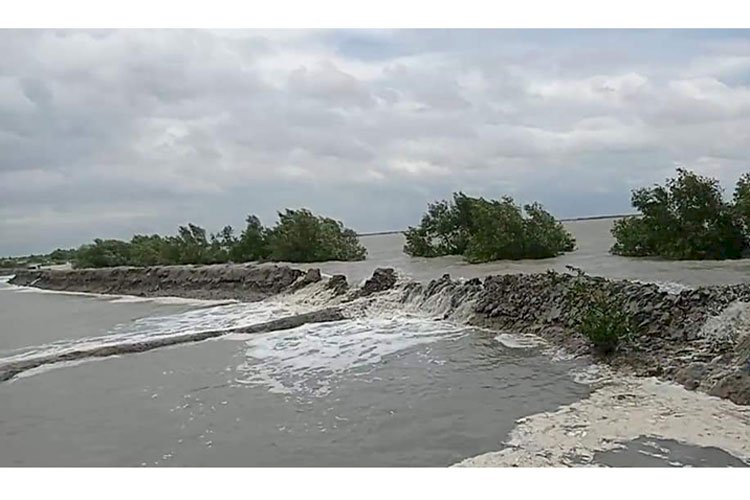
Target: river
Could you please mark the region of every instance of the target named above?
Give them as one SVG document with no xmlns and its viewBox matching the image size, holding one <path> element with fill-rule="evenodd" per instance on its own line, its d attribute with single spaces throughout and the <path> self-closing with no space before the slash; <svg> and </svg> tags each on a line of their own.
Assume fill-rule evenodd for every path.
<svg viewBox="0 0 750 500">
<path fill-rule="evenodd" d="M 520 332 L 501 334 L 468 327 L 459 321 L 435 321 L 441 311 L 413 311 L 381 306 L 349 320 L 257 335 L 231 335 L 209 341 L 84 362 L 51 365 L 0 384 L 0 466 L 415 466 L 488 465 L 742 466 L 750 463 L 750 412 L 745 408 L 650 379 L 627 379 L 567 356 Z M 0 361 L 53 352 L 79 346 L 256 323 L 310 307 L 292 297 L 249 304 L 165 298 L 152 299 L 51 292 L 15 287 L 0 281 Z M 609 255 L 611 220 L 568 222 L 580 245 L 577 251 L 552 260 L 468 265 L 455 258 L 412 259 L 401 253 L 402 235 L 381 235 L 361 238 L 370 253 L 367 261 L 355 263 L 326 263 L 319 267 L 327 274 L 344 273 L 356 284 L 378 267 L 395 267 L 402 273 L 424 281 L 446 273 L 465 278 L 503 272 L 534 272 L 571 265 L 599 275 L 659 282 L 674 287 L 748 280 L 748 262 L 699 263 L 628 259 Z"/>
</svg>

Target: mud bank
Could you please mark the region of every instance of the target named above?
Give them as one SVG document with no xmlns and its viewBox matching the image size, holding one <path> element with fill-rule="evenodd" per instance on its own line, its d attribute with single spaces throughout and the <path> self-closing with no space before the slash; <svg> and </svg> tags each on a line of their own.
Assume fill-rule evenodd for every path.
<svg viewBox="0 0 750 500">
<path fill-rule="evenodd" d="M 318 270 L 307 272 L 285 266 L 266 265 L 223 264 L 202 266 L 160 266 L 144 268 L 122 267 L 98 269 L 64 270 L 21 270 L 8 282 L 21 286 L 32 286 L 49 290 L 157 297 L 169 296 L 208 300 L 221 300 L 232 299 L 244 301 L 258 301 L 273 295 L 292 289 L 295 284 L 302 286 L 322 279 Z"/>
<path fill-rule="evenodd" d="M 656 377 L 745 405 L 750 404 L 750 285 L 742 284 L 683 290 L 678 293 L 662 289 L 658 285 L 588 276 L 578 277 L 566 273 L 514 274 L 489 276 L 484 279 L 452 280 L 448 275 L 425 284 L 398 277 L 393 269 L 379 269 L 360 287 L 350 288 L 344 277 L 339 275 L 324 280 L 317 269 L 303 271 L 283 266 L 219 265 L 63 271 L 29 271 L 20 273 L 12 280 L 12 284 L 60 290 L 155 296 L 169 295 L 194 298 L 256 300 L 295 292 L 322 281 L 316 288 L 325 292 L 317 302 L 320 308 L 336 305 L 351 311 L 382 299 L 388 301 L 388 307 L 407 307 L 438 312 L 442 319 L 452 319 L 501 332 L 535 334 L 577 356 L 590 356 L 629 375 Z M 609 357 L 597 358 L 590 345 L 574 328 L 574 317 L 588 305 L 569 292 L 577 279 L 617 300 L 633 317 L 638 333 Z"/>
</svg>

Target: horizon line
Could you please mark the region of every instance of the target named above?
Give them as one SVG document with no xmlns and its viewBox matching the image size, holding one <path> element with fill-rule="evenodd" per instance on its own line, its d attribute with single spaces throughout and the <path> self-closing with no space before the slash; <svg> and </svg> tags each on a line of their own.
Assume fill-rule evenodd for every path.
<svg viewBox="0 0 750 500">
<path fill-rule="evenodd" d="M 557 219 L 561 222 L 583 221 L 590 220 L 615 219 L 640 215 L 638 214 L 616 214 L 612 215 L 600 215 L 565 218 Z M 357 233 L 357 237 L 362 237 L 382 235 L 386 235 L 403 233 L 407 230 L 390 230 L 371 232 Z"/>
</svg>

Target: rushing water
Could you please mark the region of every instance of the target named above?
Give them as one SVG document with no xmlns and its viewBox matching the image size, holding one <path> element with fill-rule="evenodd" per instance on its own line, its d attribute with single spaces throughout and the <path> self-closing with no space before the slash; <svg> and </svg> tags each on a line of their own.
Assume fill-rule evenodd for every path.
<svg viewBox="0 0 750 500">
<path fill-rule="evenodd" d="M 349 320 L 257 335 L 231 335 L 209 341 L 105 359 L 44 366 L 0 385 L 0 466 L 135 466 L 139 465 L 304 466 L 443 466 L 469 459 L 468 465 L 547 464 L 654 465 L 744 465 L 749 459 L 750 414 L 743 408 L 674 387 L 619 380 L 608 385 L 596 367 L 558 355 L 542 342 L 518 332 L 490 332 L 436 319 L 441 313 L 439 301 L 424 309 L 396 307 L 386 300 Z M 143 338 L 251 324 L 310 309 L 303 297 L 285 297 L 252 304 L 53 293 L 0 284 L 0 362 L 59 352 L 79 346 L 135 341 Z M 571 223 L 581 250 L 555 260 L 468 266 L 455 259 L 409 259 L 401 253 L 402 236 L 390 235 L 362 238 L 370 251 L 367 262 L 323 264 L 325 273 L 343 273 L 356 283 L 377 267 L 394 267 L 421 280 L 445 274 L 468 277 L 495 272 L 535 271 L 570 264 L 598 274 L 685 285 L 743 280 L 744 262 L 713 264 L 675 263 L 623 259 L 607 255 L 609 220 Z"/>
</svg>

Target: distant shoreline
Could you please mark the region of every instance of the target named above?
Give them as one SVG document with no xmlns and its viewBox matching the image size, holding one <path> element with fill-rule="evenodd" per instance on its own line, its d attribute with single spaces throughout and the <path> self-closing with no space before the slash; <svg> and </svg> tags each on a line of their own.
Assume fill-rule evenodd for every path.
<svg viewBox="0 0 750 500">
<path fill-rule="evenodd" d="M 589 216 L 570 218 L 558 219 L 563 222 L 574 221 L 599 220 L 604 219 L 616 219 L 628 217 L 638 216 L 640 214 L 619 214 L 615 215 L 609 215 Z"/>
<path fill-rule="evenodd" d="M 562 222 L 584 221 L 591 220 L 616 219 L 637 215 L 639 214 L 618 214 L 616 215 L 602 215 L 588 216 L 558 219 Z M 385 231 L 361 233 L 356 234 L 358 237 L 362 237 L 397 234 L 404 233 L 406 230 L 391 230 L 389 231 Z"/>
</svg>

